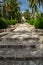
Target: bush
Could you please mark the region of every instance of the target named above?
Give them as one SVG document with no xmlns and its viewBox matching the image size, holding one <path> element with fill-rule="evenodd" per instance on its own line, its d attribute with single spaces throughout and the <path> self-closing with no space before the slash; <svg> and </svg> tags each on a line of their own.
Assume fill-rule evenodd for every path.
<svg viewBox="0 0 43 65">
<path fill-rule="evenodd" d="M 4 18 L 0 18 L 0 29 L 7 28 L 8 25 L 6 20 Z"/>
<path fill-rule="evenodd" d="M 34 20 L 32 18 L 31 20 L 27 20 L 28 23 L 32 25 L 34 24 Z"/>
<path fill-rule="evenodd" d="M 43 17 L 37 17 L 39 18 L 28 20 L 27 21 L 28 23 L 35 26 L 35 28 L 43 29 Z"/>
<path fill-rule="evenodd" d="M 28 22 L 32 25 L 34 24 L 34 20 L 32 19 Z"/>
<path fill-rule="evenodd" d="M 14 25 L 19 22 L 16 20 L 8 20 L 8 25 Z"/>
<path fill-rule="evenodd" d="M 35 28 L 39 28 L 43 29 L 43 18 L 39 17 L 41 18 L 37 18 L 34 23 Z"/>
<path fill-rule="evenodd" d="M 14 25 L 19 22 L 17 21 L 19 20 L 7 20 L 3 18 L 0 18 L 0 29 L 3 29 L 8 27 L 8 25 Z"/>
<path fill-rule="evenodd" d="M 29 20 L 25 21 L 28 23 L 29 23 Z"/>
</svg>

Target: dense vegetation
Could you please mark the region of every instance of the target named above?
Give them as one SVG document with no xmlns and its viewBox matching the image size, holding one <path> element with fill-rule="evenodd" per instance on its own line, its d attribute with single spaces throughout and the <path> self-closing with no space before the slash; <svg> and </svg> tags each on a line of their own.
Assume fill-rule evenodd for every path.
<svg viewBox="0 0 43 65">
<path fill-rule="evenodd" d="M 26 11 L 26 13 L 24 13 L 25 14 L 24 16 L 25 16 L 26 20 L 30 24 L 35 26 L 35 28 L 40 28 L 43 29 L 43 13 L 40 12 L 40 14 L 38 10 L 38 5 L 39 5 L 39 8 L 41 6 L 43 7 L 43 0 L 28 0 L 29 1 L 29 5 L 32 10 L 32 13 L 29 13 L 29 11 Z M 29 14 L 28 13 L 29 13 Z M 27 17 L 27 18 L 26 17 Z"/>
<path fill-rule="evenodd" d="M 5 18 L 0 18 L 0 29 L 7 28 L 8 24 L 7 25 L 7 20 L 3 19 Z"/>
<path fill-rule="evenodd" d="M 26 0 L 29 1 L 29 6 L 32 11 L 31 13 L 29 10 L 29 9 L 24 12 L 23 15 L 22 14 L 20 10 L 20 7 L 21 3 L 17 0 L 2 0 L 3 4 L 2 9 L 0 4 L 0 30 L 2 28 L 6 28 L 10 25 L 15 25 L 17 23 L 21 22 L 21 20 L 22 16 L 24 16 L 26 20 L 26 22 L 28 22 L 30 24 L 35 26 L 35 28 L 39 28 L 43 29 L 43 13 L 40 12 L 39 14 L 38 6 L 39 4 L 39 8 L 41 5 L 43 8 L 43 0 Z M 3 12 L 2 10 L 3 7 Z"/>
<path fill-rule="evenodd" d="M 33 19 L 27 20 L 28 23 L 35 26 L 35 28 L 43 29 L 43 17 L 39 17 L 41 16 L 37 17 Z"/>
<path fill-rule="evenodd" d="M 41 18 L 36 18 L 36 20 L 34 20 L 34 24 L 35 28 L 38 28 L 43 29 L 43 17 Z"/>
<path fill-rule="evenodd" d="M 5 28 L 9 26 L 10 25 L 14 25 L 19 22 L 21 21 L 21 14 L 20 9 L 19 5 L 20 7 L 20 2 L 17 1 L 19 0 L 5 0 L 7 1 L 3 0 L 2 0 L 3 4 L 2 8 L 1 9 L 1 4 L 0 7 L 0 28 Z M 2 10 L 3 7 L 3 11 L 1 11 Z"/>
</svg>

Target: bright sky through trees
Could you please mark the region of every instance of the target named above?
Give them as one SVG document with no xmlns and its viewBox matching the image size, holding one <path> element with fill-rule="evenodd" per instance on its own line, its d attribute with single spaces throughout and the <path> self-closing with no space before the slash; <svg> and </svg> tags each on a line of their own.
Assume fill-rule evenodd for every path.
<svg viewBox="0 0 43 65">
<path fill-rule="evenodd" d="M 21 11 L 23 12 L 27 9 L 29 9 L 29 5 L 27 1 L 28 0 L 19 0 L 22 4 L 20 7 Z M 42 12 L 43 10 L 43 8 L 41 6 L 39 10 Z M 0 0 L 1 1 L 3 0 Z M 31 10 L 30 9 L 30 11 L 31 11 Z"/>
</svg>

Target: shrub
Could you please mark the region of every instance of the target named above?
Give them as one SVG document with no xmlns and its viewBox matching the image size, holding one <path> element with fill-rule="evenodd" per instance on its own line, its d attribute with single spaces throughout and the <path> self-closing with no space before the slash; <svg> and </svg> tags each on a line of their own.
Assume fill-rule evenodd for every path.
<svg viewBox="0 0 43 65">
<path fill-rule="evenodd" d="M 34 24 L 34 20 L 32 19 L 28 22 L 32 25 Z"/>
<path fill-rule="evenodd" d="M 28 23 L 29 23 L 29 20 L 25 21 Z"/>
<path fill-rule="evenodd" d="M 27 20 L 28 23 L 32 25 L 34 24 L 34 20 L 32 18 L 31 20 Z"/>
<path fill-rule="evenodd" d="M 37 18 L 34 23 L 35 28 L 39 28 L 43 29 L 43 18 L 39 17 L 41 18 Z"/>
<path fill-rule="evenodd" d="M 4 18 L 0 18 L 0 29 L 7 28 L 8 25 L 6 20 Z"/>
<path fill-rule="evenodd" d="M 14 25 L 19 22 L 16 20 L 8 20 L 8 25 Z"/>
</svg>

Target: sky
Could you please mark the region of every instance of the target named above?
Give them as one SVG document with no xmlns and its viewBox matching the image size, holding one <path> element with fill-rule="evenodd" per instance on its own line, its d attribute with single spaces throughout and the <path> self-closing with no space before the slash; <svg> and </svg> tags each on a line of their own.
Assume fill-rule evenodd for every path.
<svg viewBox="0 0 43 65">
<path fill-rule="evenodd" d="M 29 7 L 29 2 L 26 1 L 28 0 L 19 0 L 22 4 L 20 7 L 21 11 L 23 12 L 27 9 L 29 9 L 31 12 L 31 9 Z M 42 12 L 43 10 L 42 5 L 39 10 Z M 0 1 L 1 1 L 2 0 L 0 0 Z"/>
<path fill-rule="evenodd" d="M 29 9 L 29 6 L 27 0 L 19 0 L 22 4 L 20 7 L 21 11 L 23 11 L 23 12 L 27 9 Z"/>
<path fill-rule="evenodd" d="M 22 12 L 23 12 L 27 9 L 29 9 L 31 12 L 31 9 L 29 7 L 29 2 L 26 0 L 18 0 L 22 3 L 21 7 L 20 7 Z M 43 10 L 42 6 L 39 8 L 40 12 L 43 12 Z"/>
</svg>

